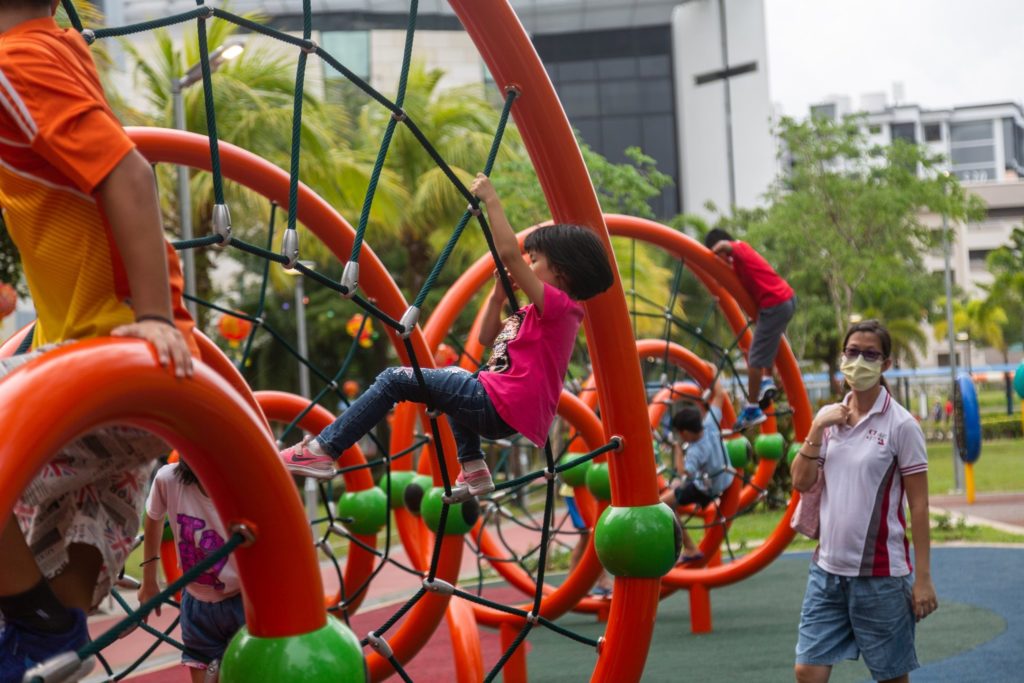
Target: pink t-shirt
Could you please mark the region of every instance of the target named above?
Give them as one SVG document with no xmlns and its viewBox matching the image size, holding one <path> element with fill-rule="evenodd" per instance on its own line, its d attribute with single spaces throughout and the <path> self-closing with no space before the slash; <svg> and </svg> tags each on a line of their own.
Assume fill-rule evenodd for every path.
<svg viewBox="0 0 1024 683">
<path fill-rule="evenodd" d="M 186 571 L 224 544 L 228 535 L 225 531 L 211 499 L 202 492 L 197 484 L 183 485 L 176 478 L 174 472 L 176 464 L 168 464 L 158 470 L 146 503 L 146 513 L 151 519 L 162 520 L 165 515 L 169 518 L 178 552 L 182 570 Z M 233 555 L 228 555 L 186 586 L 186 590 L 194 597 L 205 602 L 219 602 L 236 594 L 242 589 Z"/>
<path fill-rule="evenodd" d="M 498 414 L 507 424 L 539 447 L 543 446 L 555 415 L 564 377 L 583 316 L 583 308 L 559 288 L 544 284 L 544 312 L 541 316 L 533 304 L 529 304 L 505 320 L 502 330 L 495 340 L 491 358 L 478 375 Z"/>
</svg>

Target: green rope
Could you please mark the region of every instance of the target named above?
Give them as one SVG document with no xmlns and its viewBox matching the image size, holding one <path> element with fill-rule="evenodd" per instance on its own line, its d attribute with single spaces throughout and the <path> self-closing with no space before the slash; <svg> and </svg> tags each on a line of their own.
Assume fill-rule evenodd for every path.
<svg viewBox="0 0 1024 683">
<path fill-rule="evenodd" d="M 81 33 L 83 31 L 83 27 L 81 20 L 73 3 L 72 0 L 61 0 L 61 4 L 64 9 L 73 28 Z"/>
<path fill-rule="evenodd" d="M 293 104 L 292 141 L 290 167 L 288 213 L 287 229 L 293 231 L 296 227 L 296 221 L 298 205 L 298 191 L 300 168 L 302 113 L 304 100 L 304 80 L 307 58 L 310 48 L 302 48 L 297 63 Z M 310 0 L 303 0 L 303 37 L 305 41 L 310 41 L 311 33 L 311 11 Z"/>
<path fill-rule="evenodd" d="M 259 297 L 255 317 L 256 321 L 249 332 L 238 367 L 240 371 L 244 370 L 250 356 L 254 343 L 256 334 L 263 321 L 266 308 L 266 296 L 269 284 L 270 260 L 262 259 L 263 269 Z M 271 210 L 268 225 L 267 250 L 269 251 L 273 243 L 277 210 L 277 202 L 271 202 Z"/>
<path fill-rule="evenodd" d="M 179 24 L 192 19 L 209 16 L 210 12 L 208 7 L 201 6 L 187 12 L 125 26 L 99 28 L 92 31 L 95 40 L 111 37 L 121 37 Z M 70 4 L 70 0 L 64 0 L 65 5 Z"/>
<path fill-rule="evenodd" d="M 374 165 L 358 223 L 351 254 L 350 261 L 358 262 L 370 213 L 380 176 L 399 117 L 404 118 L 404 112 L 400 114 L 404 101 L 411 63 L 412 50 L 418 12 L 418 0 L 411 0 L 402 65 L 395 105 L 399 111 L 393 111 L 392 118 L 388 121 Z"/>
<path fill-rule="evenodd" d="M 219 148 L 212 85 L 212 77 L 207 40 L 206 21 L 207 16 L 211 16 L 209 8 L 201 7 L 207 11 L 197 19 L 198 39 L 206 116 L 207 122 L 207 128 L 211 157 L 211 169 L 215 204 L 224 205 L 223 183 L 219 153 Z M 196 0 L 198 5 L 202 6 L 203 0 Z"/>
</svg>

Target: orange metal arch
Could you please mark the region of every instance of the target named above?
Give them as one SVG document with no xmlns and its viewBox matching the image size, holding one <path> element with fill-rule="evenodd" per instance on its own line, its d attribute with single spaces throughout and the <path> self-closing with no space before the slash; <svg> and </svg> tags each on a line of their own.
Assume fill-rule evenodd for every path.
<svg viewBox="0 0 1024 683">
<path fill-rule="evenodd" d="M 343 587 L 359 586 L 369 577 L 373 569 L 375 557 L 365 546 L 377 548 L 377 535 L 351 534 L 363 544 L 350 544 L 343 579 Z M 269 421 L 289 422 L 309 406 L 309 399 L 291 393 L 276 391 L 259 391 L 253 395 Z M 312 407 L 298 423 L 298 428 L 311 433 L 319 433 L 334 421 L 334 416 L 325 408 L 318 404 Z M 347 491 L 359 491 L 368 489 L 374 486 L 373 478 L 367 468 L 346 472 L 343 476 Z M 340 467 L 363 464 L 367 461 L 357 444 L 343 454 L 338 463 Z M 367 594 L 365 589 L 347 605 L 345 610 L 350 616 L 355 613 Z M 327 605 L 336 604 L 343 594 L 351 595 L 351 589 L 342 593 L 340 589 L 338 593 L 326 597 Z"/>
<path fill-rule="evenodd" d="M 140 340 L 103 338 L 66 345 L 24 365 L 0 382 L 0 420 L 6 437 L 0 445 L 0 510 L 9 510 L 32 477 L 56 451 L 83 433 L 107 424 L 129 424 L 153 431 L 181 452 L 188 453 L 192 465 L 213 500 L 227 528 L 242 523 L 256 534 L 256 543 L 236 550 L 249 631 L 260 637 L 283 637 L 311 632 L 326 625 L 318 567 L 307 534 L 296 532 L 308 528 L 298 494 L 276 456 L 276 449 L 259 414 L 226 381 L 200 361 L 192 380 L 177 380 L 169 370 L 160 367 L 151 346 Z M 39 393 L 40 387 L 61 387 L 61 391 Z M 274 507 L 252 502 L 274 500 Z"/>
<path fill-rule="evenodd" d="M 605 244 L 609 255 L 612 251 L 600 207 L 574 135 L 546 73 L 526 33 L 507 1 L 449 0 L 500 87 L 517 86 L 522 94 L 511 110 L 555 220 L 590 226 Z M 585 303 L 585 329 L 595 370 L 599 377 L 617 377 L 613 393 L 610 381 L 598 385 L 605 436 L 618 435 L 624 437 L 624 449 L 609 459 L 614 506 L 644 506 L 658 503 L 653 453 L 647 433 L 644 389 L 630 329 L 629 316 L 621 282 L 617 278 L 611 289 Z M 605 643 L 591 680 L 620 682 L 638 680 L 646 661 L 660 587 L 657 579 L 617 578 Z"/>
</svg>

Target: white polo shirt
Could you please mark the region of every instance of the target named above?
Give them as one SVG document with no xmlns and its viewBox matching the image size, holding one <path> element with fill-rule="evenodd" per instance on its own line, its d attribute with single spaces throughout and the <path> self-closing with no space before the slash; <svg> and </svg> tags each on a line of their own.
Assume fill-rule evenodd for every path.
<svg viewBox="0 0 1024 683">
<path fill-rule="evenodd" d="M 912 571 L 909 545 L 906 534 L 905 493 L 902 477 L 927 471 L 927 455 L 923 432 L 913 416 L 893 399 L 884 386 L 870 412 L 854 426 L 842 425 L 829 427 L 824 434 L 821 455 L 825 476 L 820 512 L 820 540 L 813 559 L 824 571 L 843 576 L 905 576 Z M 843 402 L 848 403 L 853 395 L 848 393 Z"/>
</svg>

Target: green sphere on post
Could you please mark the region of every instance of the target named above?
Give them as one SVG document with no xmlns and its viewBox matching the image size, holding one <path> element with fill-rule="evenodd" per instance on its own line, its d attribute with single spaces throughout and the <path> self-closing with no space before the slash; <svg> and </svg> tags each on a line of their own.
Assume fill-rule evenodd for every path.
<svg viewBox="0 0 1024 683">
<path fill-rule="evenodd" d="M 265 638 L 250 635 L 246 627 L 242 627 L 232 640 L 223 656 L 220 671 L 220 680 L 224 683 L 251 683 L 255 681 L 291 681 L 300 680 L 304 683 L 334 683 L 338 681 L 368 681 L 368 673 L 359 640 L 348 627 L 333 617 L 328 617 L 326 625 L 316 631 L 296 636 Z"/>
<path fill-rule="evenodd" d="M 608 462 L 592 462 L 591 466 L 587 471 L 585 477 L 585 482 L 588 489 L 595 498 L 602 501 L 611 501 L 610 471 Z"/>
<path fill-rule="evenodd" d="M 433 477 L 426 475 L 417 475 L 406 485 L 403 497 L 404 505 L 407 510 L 415 515 L 419 515 L 422 503 L 425 496 L 433 487 Z"/>
<path fill-rule="evenodd" d="M 784 451 L 784 438 L 782 434 L 778 433 L 772 433 L 770 434 L 760 434 L 756 439 L 754 443 L 754 449 L 759 458 L 767 460 L 777 461 L 783 457 Z"/>
<path fill-rule="evenodd" d="M 595 549 L 602 564 L 612 575 L 619 577 L 654 578 L 664 576 L 675 565 L 682 548 L 682 531 L 677 515 L 664 502 L 649 506 L 625 507 L 607 507 L 599 519 L 595 528 Z"/>
<path fill-rule="evenodd" d="M 738 470 L 744 469 L 748 463 L 751 446 L 749 440 L 744 436 L 730 439 L 725 442 L 725 447 L 730 460 L 731 465 Z"/>
<path fill-rule="evenodd" d="M 405 507 L 404 495 L 406 488 L 409 484 L 417 475 L 414 471 L 408 470 L 399 470 L 389 473 L 385 473 L 378 484 L 381 490 L 387 493 L 388 480 L 390 479 L 391 492 L 390 493 L 390 504 L 392 509 L 400 509 Z"/>
<path fill-rule="evenodd" d="M 384 491 L 376 486 L 365 490 L 350 492 L 346 492 L 341 498 L 338 505 L 338 514 L 344 518 L 351 518 L 352 521 L 344 521 L 345 526 L 354 533 L 367 535 L 376 534 L 386 525 L 388 512 L 387 497 Z"/>
<path fill-rule="evenodd" d="M 591 468 L 593 461 L 589 460 L 563 471 L 559 473 L 563 481 L 568 485 L 572 487 L 585 486 L 587 474 Z M 559 461 L 559 465 L 577 458 L 583 454 L 575 453 L 567 453 Z"/>
<path fill-rule="evenodd" d="M 800 450 L 801 444 L 800 442 L 793 442 L 789 447 L 787 453 L 787 463 L 791 465 L 797 456 Z"/>
<path fill-rule="evenodd" d="M 471 498 L 465 502 L 450 505 L 444 531 L 445 535 L 461 535 L 470 531 L 476 523 L 480 515 L 480 505 L 476 498 Z M 421 514 L 425 523 L 430 530 L 437 534 L 440 523 L 444 491 L 442 487 L 432 487 L 424 497 L 421 507 Z"/>
</svg>

